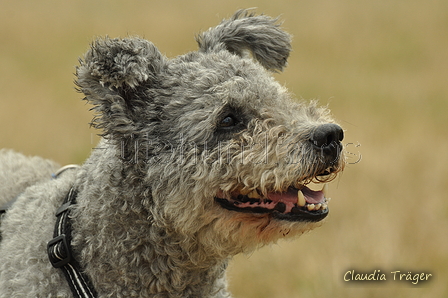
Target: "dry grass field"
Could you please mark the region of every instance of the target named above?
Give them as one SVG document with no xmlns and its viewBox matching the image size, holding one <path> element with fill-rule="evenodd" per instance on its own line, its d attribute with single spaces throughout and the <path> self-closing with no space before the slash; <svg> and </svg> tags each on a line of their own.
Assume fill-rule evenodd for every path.
<svg viewBox="0 0 448 298">
<path fill-rule="evenodd" d="M 258 7 L 257 11 L 275 16 L 281 15 L 286 29 L 294 35 L 293 50 L 287 70 L 275 76 L 299 98 L 309 99 L 318 98 L 323 105 L 329 104 L 335 117 L 345 130 L 349 164 L 341 177 L 330 185 L 331 211 L 325 224 L 320 228 L 292 242 L 280 242 L 250 255 L 238 256 L 232 263 L 229 271 L 230 287 L 235 297 L 255 298 L 338 297 L 344 298 L 375 297 L 448 297 L 448 0 L 333 0 L 219 1 L 215 0 L 165 1 L 140 0 L 120 1 L 111 0 L 87 1 L 25 1 L 2 0 L 0 10 L 0 147 L 14 148 L 25 153 L 54 159 L 60 163 L 82 163 L 98 139 L 88 125 L 92 115 L 73 85 L 75 64 L 95 36 L 112 36 L 140 35 L 152 41 L 169 57 L 197 49 L 193 34 L 216 24 L 239 8 Z M 350 270 L 367 274 L 379 270 L 387 276 L 386 282 L 346 282 L 343 275 Z M 394 281 L 391 272 L 399 270 L 403 273 L 429 273 L 433 275 L 427 282 Z"/>
</svg>

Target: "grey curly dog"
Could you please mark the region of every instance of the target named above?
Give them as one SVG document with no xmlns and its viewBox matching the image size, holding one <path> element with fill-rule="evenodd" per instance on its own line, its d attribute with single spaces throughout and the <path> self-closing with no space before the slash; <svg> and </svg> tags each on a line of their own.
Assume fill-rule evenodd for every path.
<svg viewBox="0 0 448 298">
<path fill-rule="evenodd" d="M 220 24 L 197 36 L 199 50 L 171 59 L 165 58 L 151 42 L 135 37 L 120 39 L 103 38 L 95 41 L 76 69 L 76 84 L 96 113 L 92 124 L 102 131 L 102 141 L 82 166 L 69 168 L 54 175 L 60 166 L 37 157 L 30 158 L 9 150 L 0 151 L 0 205 L 5 205 L 1 223 L 0 262 L 0 297 L 232 297 L 226 288 L 225 270 L 230 258 L 238 253 L 249 252 L 279 239 L 297 236 L 318 226 L 329 212 L 324 184 L 335 178 L 344 166 L 342 145 L 343 131 L 331 118 L 328 108 L 309 103 L 294 101 L 288 91 L 274 80 L 272 73 L 284 69 L 291 48 L 289 35 L 281 29 L 276 19 L 242 10 Z M 78 287 L 75 283 L 83 279 L 87 287 Z"/>
</svg>

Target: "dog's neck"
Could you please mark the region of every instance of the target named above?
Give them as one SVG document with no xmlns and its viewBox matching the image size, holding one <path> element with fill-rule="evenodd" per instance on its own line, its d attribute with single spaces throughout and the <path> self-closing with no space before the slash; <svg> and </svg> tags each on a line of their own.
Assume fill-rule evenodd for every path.
<svg viewBox="0 0 448 298">
<path fill-rule="evenodd" d="M 225 270 L 229 259 L 210 254 L 193 239 L 188 239 L 164 228 L 156 226 L 149 211 L 139 206 L 135 206 L 136 202 L 151 199 L 145 196 L 145 191 L 137 182 L 133 191 L 123 192 L 124 188 L 129 190 L 130 184 L 125 188 L 121 185 L 113 185 L 114 176 L 101 175 L 101 169 L 95 169 L 93 165 L 85 165 L 80 171 L 77 181 L 78 193 L 77 206 L 73 211 L 73 247 L 77 258 L 91 279 L 97 292 L 115 296 L 134 297 L 152 297 L 156 294 L 162 294 L 166 297 L 227 297 L 224 279 Z M 134 197 L 137 192 L 141 196 L 138 200 Z M 109 173 L 118 173 L 110 170 Z"/>
</svg>

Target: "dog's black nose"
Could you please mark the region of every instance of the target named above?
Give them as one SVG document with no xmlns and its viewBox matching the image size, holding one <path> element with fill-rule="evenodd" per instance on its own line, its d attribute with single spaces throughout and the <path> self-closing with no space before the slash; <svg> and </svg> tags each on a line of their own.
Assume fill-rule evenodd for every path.
<svg viewBox="0 0 448 298">
<path fill-rule="evenodd" d="M 331 123 L 327 123 L 316 127 L 312 132 L 310 138 L 311 143 L 316 147 L 323 150 L 327 151 L 328 150 L 333 151 L 335 147 L 339 147 L 340 143 L 343 139 L 344 135 L 342 128 L 336 124 Z"/>
</svg>

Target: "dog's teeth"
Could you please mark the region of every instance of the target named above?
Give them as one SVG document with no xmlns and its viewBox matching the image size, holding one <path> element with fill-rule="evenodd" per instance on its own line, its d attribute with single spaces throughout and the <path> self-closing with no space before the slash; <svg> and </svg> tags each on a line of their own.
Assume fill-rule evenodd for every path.
<svg viewBox="0 0 448 298">
<path fill-rule="evenodd" d="M 328 208 L 328 205 L 325 203 L 322 204 L 322 209 L 325 210 Z"/>
<path fill-rule="evenodd" d="M 261 197 L 256 190 L 252 190 L 252 191 L 247 194 L 247 195 L 249 198 L 253 198 L 257 199 L 261 198 Z"/>
<path fill-rule="evenodd" d="M 322 204 L 320 203 L 319 203 L 315 205 L 315 210 L 319 210 L 321 208 Z"/>
<path fill-rule="evenodd" d="M 307 207 L 308 210 L 310 211 L 314 210 L 315 206 L 314 204 L 308 204 Z"/>
<path fill-rule="evenodd" d="M 321 191 L 323 192 L 325 198 L 327 196 L 328 192 L 328 188 L 327 184 L 324 184 L 324 185 Z"/>
<path fill-rule="evenodd" d="M 298 200 L 297 202 L 298 206 L 302 206 L 301 207 L 306 205 L 306 201 L 303 194 L 299 189 L 298 191 Z"/>
</svg>

